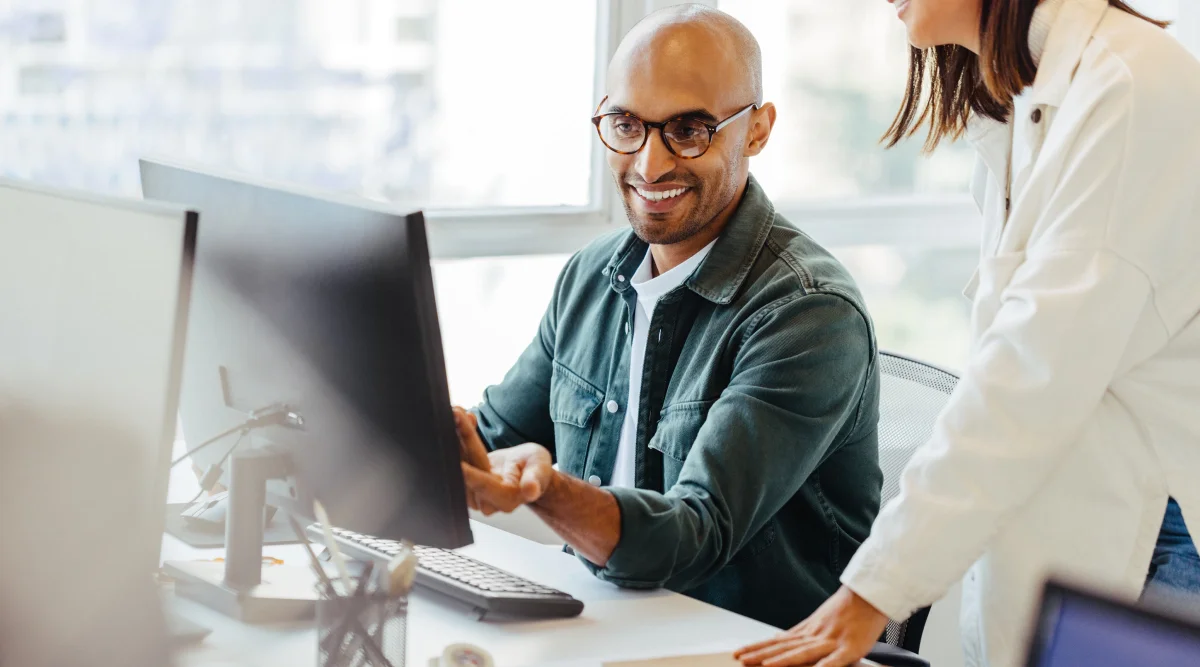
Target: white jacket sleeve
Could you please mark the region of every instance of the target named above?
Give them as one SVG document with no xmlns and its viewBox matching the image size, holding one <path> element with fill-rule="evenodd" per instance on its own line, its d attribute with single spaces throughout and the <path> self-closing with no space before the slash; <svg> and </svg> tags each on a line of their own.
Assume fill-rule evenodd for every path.
<svg viewBox="0 0 1200 667">
<path fill-rule="evenodd" d="M 1112 86 L 1083 105 L 1088 110 L 1064 153 L 1041 158 L 1064 160 L 1058 181 L 1035 226 L 1023 259 L 1002 291 L 992 324 L 979 334 L 972 357 L 929 442 L 917 452 L 902 478 L 900 495 L 880 513 L 869 537 L 841 577 L 844 584 L 895 620 L 937 600 L 980 557 L 1003 523 L 1038 491 L 1099 406 L 1121 362 L 1137 322 L 1154 303 L 1151 279 L 1113 240 L 1135 235 L 1140 246 L 1170 242 L 1166 223 L 1153 218 L 1167 207 L 1152 205 L 1172 193 L 1144 186 L 1143 174 L 1156 172 L 1153 154 L 1130 132 L 1134 108 L 1120 88 Z M 1008 255 L 1020 261 L 1020 249 Z"/>
</svg>

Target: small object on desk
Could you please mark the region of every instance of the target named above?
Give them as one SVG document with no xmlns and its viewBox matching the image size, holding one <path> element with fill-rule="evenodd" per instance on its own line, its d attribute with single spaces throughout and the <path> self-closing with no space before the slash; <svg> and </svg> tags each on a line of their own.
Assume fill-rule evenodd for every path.
<svg viewBox="0 0 1200 667">
<path fill-rule="evenodd" d="M 430 659 L 429 667 L 495 667 L 492 656 L 484 649 L 470 644 L 458 643 L 446 647 L 441 655 Z"/>
<path fill-rule="evenodd" d="M 386 589 L 388 594 L 394 596 L 407 596 L 413 587 L 419 562 L 417 555 L 409 545 L 405 545 L 403 550 L 392 558 L 387 565 Z"/>
<path fill-rule="evenodd" d="M 341 579 L 344 589 L 348 593 L 351 589 L 352 580 L 344 558 L 334 537 L 326 510 L 318 500 L 314 500 L 313 505 L 315 514 L 321 526 L 326 546 L 330 551 L 332 559 Z"/>
<path fill-rule="evenodd" d="M 317 603 L 317 643 L 319 667 L 353 667 L 361 665 L 372 667 L 405 667 L 408 600 L 390 597 L 377 590 L 359 595 L 340 595 L 335 593 L 335 597 L 323 597 Z"/>
<path fill-rule="evenodd" d="M 364 571 L 354 595 L 341 595 L 322 567 L 298 522 L 289 515 L 288 520 L 300 540 L 318 580 L 321 597 L 317 602 L 318 654 L 318 667 L 356 667 L 361 664 L 370 667 L 404 667 L 406 646 L 407 597 L 395 598 L 368 589 L 374 564 L 370 564 Z"/>
</svg>

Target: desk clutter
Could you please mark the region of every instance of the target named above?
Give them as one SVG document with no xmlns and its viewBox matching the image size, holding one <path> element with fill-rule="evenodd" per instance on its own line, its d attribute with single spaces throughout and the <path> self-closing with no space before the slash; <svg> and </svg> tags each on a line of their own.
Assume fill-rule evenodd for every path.
<svg viewBox="0 0 1200 667">
<path fill-rule="evenodd" d="M 418 558 L 409 546 L 396 554 L 382 571 L 376 574 L 374 562 L 368 562 L 354 584 L 334 542 L 325 544 L 333 552 L 339 575 L 335 580 L 328 576 L 306 538 L 303 530 L 297 522 L 289 517 L 294 532 L 301 541 L 317 581 L 320 595 L 316 605 L 318 667 L 404 667 L 406 660 L 408 600 L 415 579 Z"/>
</svg>

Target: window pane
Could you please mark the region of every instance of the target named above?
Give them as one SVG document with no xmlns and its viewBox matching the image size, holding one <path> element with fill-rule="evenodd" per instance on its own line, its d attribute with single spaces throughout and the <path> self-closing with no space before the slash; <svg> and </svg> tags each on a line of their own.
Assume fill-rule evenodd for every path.
<svg viewBox="0 0 1200 667">
<path fill-rule="evenodd" d="M 898 353 L 938 365 L 957 373 L 965 367 L 969 344 L 970 302 L 962 293 L 978 262 L 978 248 L 927 248 L 863 245 L 830 249 L 853 274 L 864 297 L 875 326 L 880 350 Z"/>
<path fill-rule="evenodd" d="M 435 288 L 451 397 L 453 404 L 470 407 L 480 402 L 484 388 L 500 381 L 534 338 L 552 295 L 558 275 L 565 265 L 570 255 L 478 258 L 462 260 L 439 260 L 434 263 Z"/>
<path fill-rule="evenodd" d="M 763 53 L 765 99 L 775 102 L 780 110 L 770 145 L 751 166 L 764 187 L 777 200 L 821 199 L 871 195 L 965 192 L 973 165 L 973 153 L 965 143 L 942 146 L 932 158 L 920 157 L 921 140 L 910 140 L 887 152 L 878 142 L 898 110 L 907 75 L 908 47 L 903 26 L 890 5 L 877 0 L 720 0 L 719 6 L 744 22 L 760 41 Z"/>
<path fill-rule="evenodd" d="M 136 158 L 149 154 L 175 157 L 340 191 L 354 191 L 428 207 L 587 205 L 592 144 L 586 121 L 592 110 L 597 2 L 580 0 L 178 0 L 12 0 L 0 4 L 0 175 L 111 192 L 139 194 Z M 537 109 L 517 127 L 496 119 L 498 110 Z"/>
<path fill-rule="evenodd" d="M 765 98 L 778 104 L 779 114 L 770 146 L 752 164 L 756 176 L 777 201 L 836 198 L 869 195 L 965 192 L 973 166 L 973 153 L 965 141 L 943 146 L 931 157 L 920 156 L 922 134 L 886 152 L 878 142 L 899 108 L 907 75 L 908 47 L 903 23 L 897 19 L 893 6 L 879 0 L 719 0 L 718 6 L 744 22 L 759 39 L 763 52 Z M 1181 0 L 1131 0 L 1134 7 L 1157 19 L 1178 20 Z"/>
</svg>

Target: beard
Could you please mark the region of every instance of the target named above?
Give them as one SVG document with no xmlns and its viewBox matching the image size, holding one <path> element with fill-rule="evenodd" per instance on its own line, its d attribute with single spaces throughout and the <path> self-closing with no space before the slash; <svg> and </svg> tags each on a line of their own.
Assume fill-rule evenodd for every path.
<svg viewBox="0 0 1200 667">
<path fill-rule="evenodd" d="M 632 199 L 639 196 L 630 190 L 622 200 L 629 221 L 634 232 L 643 242 L 653 245 L 670 245 L 684 241 L 702 230 L 715 216 L 715 212 L 710 215 L 705 215 L 702 205 L 686 213 L 682 219 L 675 220 L 677 214 L 673 212 L 662 214 L 636 212 Z M 694 185 L 686 196 L 696 196 L 703 202 L 702 197 Z"/>
<path fill-rule="evenodd" d="M 645 183 L 631 171 L 623 174 L 614 173 L 614 179 L 622 195 L 622 202 L 633 231 L 643 242 L 653 245 L 671 245 L 685 241 L 705 228 L 725 210 L 737 193 L 740 151 L 732 151 L 725 161 L 724 168 L 712 178 L 704 181 L 691 172 L 672 172 L 658 178 L 656 182 L 676 183 L 688 188 L 688 192 L 680 196 L 688 200 L 680 202 L 680 209 L 661 213 L 652 213 L 639 210 L 635 203 L 641 198 L 633 186 Z"/>
</svg>

